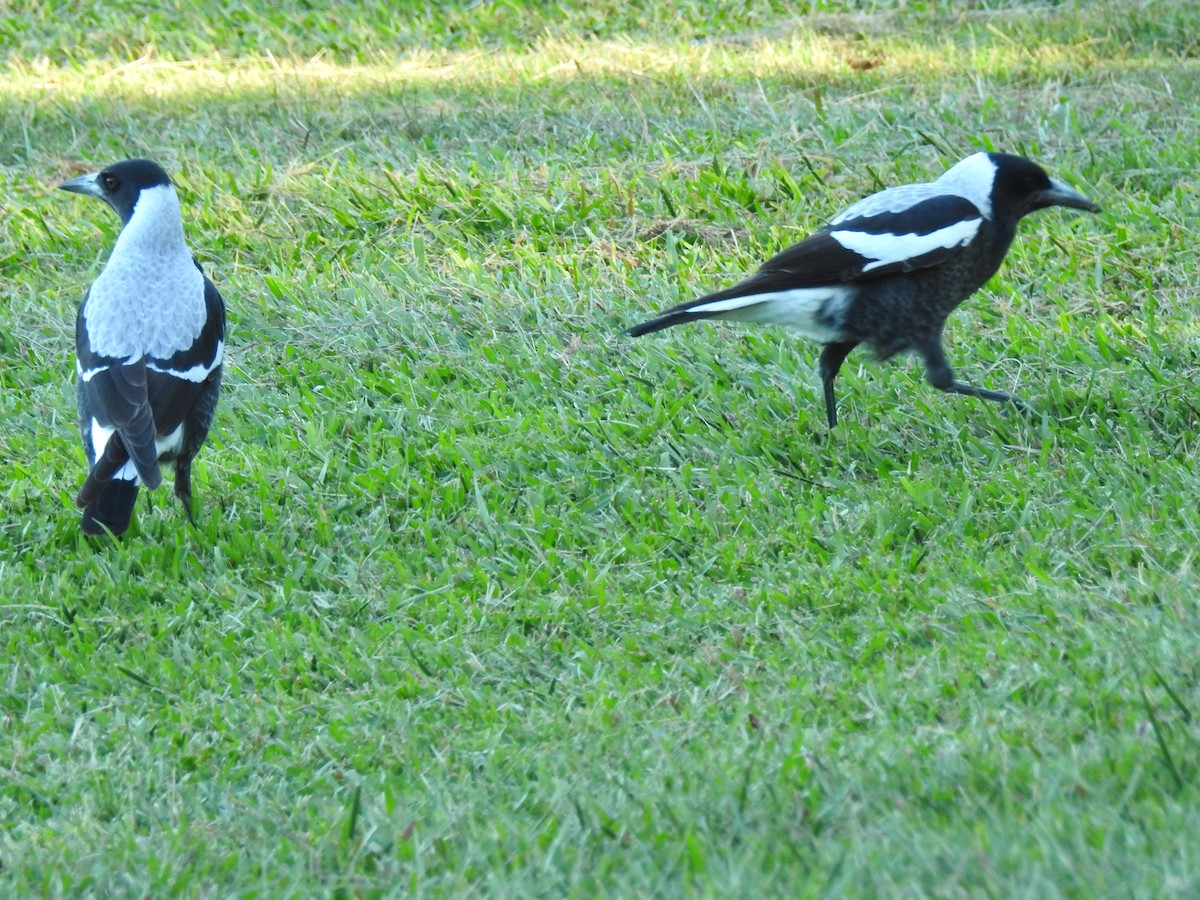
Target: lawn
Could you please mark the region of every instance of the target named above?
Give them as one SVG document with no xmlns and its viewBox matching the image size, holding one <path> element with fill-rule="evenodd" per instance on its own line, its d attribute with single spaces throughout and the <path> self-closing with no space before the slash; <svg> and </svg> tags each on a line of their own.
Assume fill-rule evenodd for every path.
<svg viewBox="0 0 1200 900">
<path fill-rule="evenodd" d="M 305 4 L 293 15 L 213 2 L 165 10 L 130 0 L 62 7 L 17 0 L 0 23 L 0 872 L 0 896 L 256 897 L 345 896 L 1194 896 L 1200 892 L 1200 474 L 1200 253 L 1200 7 L 1185 0 L 1051 4 L 864 3 L 616 3 Z M 1025 153 L 1102 204 L 1101 215 L 1049 209 L 1026 219 L 1001 273 L 950 319 L 946 350 L 964 380 L 1026 397 L 1042 414 L 1034 421 L 927 386 L 919 362 L 851 356 L 839 382 L 841 423 L 825 428 L 814 344 L 778 329 L 699 324 L 632 341 L 621 331 L 658 310 L 731 283 L 871 190 L 932 177 L 979 148 Z M 194 467 L 199 527 L 191 528 L 167 489 L 140 498 L 135 527 L 121 542 L 84 540 L 72 499 L 84 475 L 72 397 L 74 310 L 111 249 L 119 223 L 102 204 L 53 189 L 69 177 L 133 155 L 159 160 L 178 180 L 189 242 L 230 307 L 226 385 L 211 437 Z"/>
</svg>

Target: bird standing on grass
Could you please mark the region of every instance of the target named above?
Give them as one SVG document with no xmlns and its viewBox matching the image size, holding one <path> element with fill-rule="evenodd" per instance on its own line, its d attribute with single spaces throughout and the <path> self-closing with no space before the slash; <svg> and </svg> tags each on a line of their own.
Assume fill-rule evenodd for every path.
<svg viewBox="0 0 1200 900">
<path fill-rule="evenodd" d="M 786 325 L 824 344 L 819 363 L 829 427 L 837 424 L 833 383 L 846 356 L 860 343 L 866 343 L 881 361 L 901 352 L 916 352 L 924 359 L 928 381 L 941 390 L 1029 408 L 1020 398 L 957 381 L 943 351 L 941 336 L 947 316 L 996 272 L 1014 237 L 1018 221 L 1029 212 L 1055 205 L 1097 212 L 1100 207 L 1063 182 L 1050 178 L 1040 166 L 1020 156 L 979 152 L 959 162 L 933 182 L 893 187 L 856 202 L 816 233 L 767 261 L 755 274 L 729 288 L 677 306 L 627 331 L 634 337 L 700 318 Z"/>
<path fill-rule="evenodd" d="M 90 470 L 75 502 L 83 511 L 82 528 L 85 534 L 122 533 L 128 528 L 140 484 L 154 490 L 161 484 L 160 462 L 175 461 L 175 491 L 193 525 L 190 473 L 192 460 L 207 435 L 217 402 L 222 370 L 225 313 L 223 301 L 186 246 L 179 202 L 174 186 L 165 171 L 152 161 L 133 159 L 65 182 L 61 189 L 101 198 L 113 208 L 123 224 L 110 258 L 81 304 L 76 325 L 77 398 L 83 442 Z"/>
</svg>

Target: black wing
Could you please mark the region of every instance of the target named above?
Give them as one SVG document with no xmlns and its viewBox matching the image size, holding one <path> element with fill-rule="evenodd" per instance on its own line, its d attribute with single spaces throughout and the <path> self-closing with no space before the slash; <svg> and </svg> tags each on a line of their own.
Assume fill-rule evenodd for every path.
<svg viewBox="0 0 1200 900">
<path fill-rule="evenodd" d="M 213 372 L 221 367 L 218 354 L 222 353 L 225 328 L 225 308 L 219 293 L 211 281 L 205 276 L 204 281 L 206 317 L 203 329 L 191 346 L 178 352 L 167 360 L 148 360 L 148 401 L 154 417 L 157 433 L 164 436 L 172 433 L 187 419 L 192 408 L 204 390 Z"/>
<path fill-rule="evenodd" d="M 769 289 L 787 289 L 859 282 L 938 265 L 961 252 L 978 231 L 983 219 L 982 213 L 971 201 L 957 195 L 943 194 L 925 199 L 900 211 L 887 210 L 840 218 L 808 238 L 769 259 L 749 281 L 765 276 L 775 276 L 787 284 Z"/>
<path fill-rule="evenodd" d="M 157 462 L 155 418 L 148 397 L 147 367 L 144 360 L 129 361 L 100 355 L 91 350 L 82 305 L 77 318 L 76 348 L 80 382 L 78 396 L 85 444 L 91 447 L 89 430 L 92 418 L 102 426 L 117 431 L 128 455 L 133 461 L 143 482 L 152 489 L 162 482 Z"/>
<path fill-rule="evenodd" d="M 831 224 L 766 261 L 754 274 L 730 287 L 668 309 L 658 317 L 627 330 L 634 337 L 694 319 L 735 316 L 738 308 L 748 308 L 781 293 L 817 288 L 836 288 L 939 265 L 960 253 L 978 232 L 984 216 L 972 202 L 958 195 L 943 194 L 920 198 L 899 208 L 888 208 L 885 192 L 854 205 Z M 744 297 L 746 304 L 732 303 Z"/>
</svg>

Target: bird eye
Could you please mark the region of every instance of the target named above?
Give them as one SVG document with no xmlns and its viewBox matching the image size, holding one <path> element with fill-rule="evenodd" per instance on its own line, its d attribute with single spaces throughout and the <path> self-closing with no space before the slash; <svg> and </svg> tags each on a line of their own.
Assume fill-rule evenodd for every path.
<svg viewBox="0 0 1200 900">
<path fill-rule="evenodd" d="M 109 173 L 103 173 L 100 177 L 101 184 L 104 190 L 110 193 L 114 192 L 119 188 L 120 184 L 119 180 L 116 176 Z"/>
</svg>

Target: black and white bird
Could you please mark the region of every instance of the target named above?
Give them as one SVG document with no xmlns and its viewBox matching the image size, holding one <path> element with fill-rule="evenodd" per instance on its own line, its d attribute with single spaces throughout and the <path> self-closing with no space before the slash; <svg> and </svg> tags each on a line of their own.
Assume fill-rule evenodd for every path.
<svg viewBox="0 0 1200 900">
<path fill-rule="evenodd" d="M 929 383 L 941 390 L 1029 408 L 1020 398 L 957 381 L 943 351 L 941 336 L 947 316 L 995 273 L 1014 239 L 1017 223 L 1024 215 L 1045 207 L 1062 206 L 1097 212 L 1099 206 L 1028 159 L 1012 155 L 980 152 L 960 161 L 933 182 L 892 187 L 855 203 L 814 234 L 767 261 L 756 273 L 731 287 L 675 307 L 627 331 L 635 337 L 696 319 L 718 319 L 788 326 L 824 344 L 819 360 L 828 424 L 832 429 L 837 420 L 833 383 L 846 356 L 859 344 L 866 344 L 880 361 L 902 352 L 915 352 L 923 358 Z"/>
<path fill-rule="evenodd" d="M 174 461 L 174 489 L 192 523 L 191 463 L 207 434 L 217 404 L 224 351 L 225 308 L 218 291 L 201 270 L 186 245 L 178 196 L 168 174 L 154 162 L 134 158 L 60 184 L 61 189 L 104 199 L 121 219 L 122 227 L 109 260 L 85 296 L 76 321 L 77 400 L 84 448 L 90 470 L 75 502 L 83 509 L 82 530 L 87 534 L 122 533 L 128 528 L 140 484 L 154 490 L 161 482 L 160 462 Z"/>
</svg>

